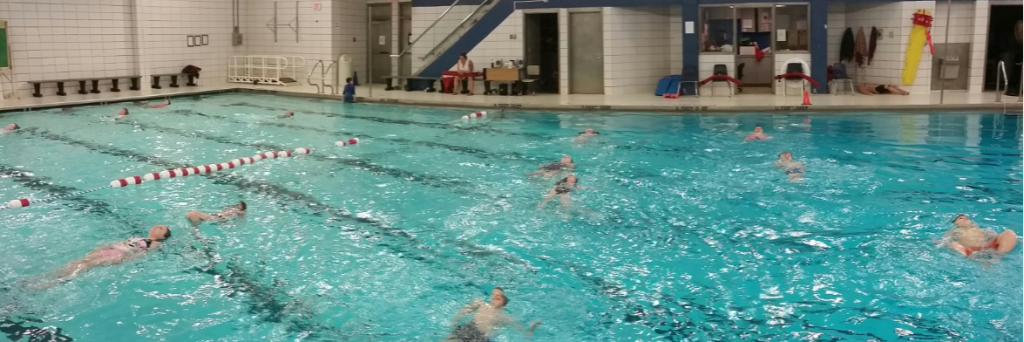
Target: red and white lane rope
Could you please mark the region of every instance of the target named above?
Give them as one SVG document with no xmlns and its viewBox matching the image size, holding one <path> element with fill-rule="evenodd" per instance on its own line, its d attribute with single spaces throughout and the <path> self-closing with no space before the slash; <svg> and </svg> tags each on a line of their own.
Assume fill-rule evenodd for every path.
<svg viewBox="0 0 1024 342">
<path fill-rule="evenodd" d="M 167 170 L 146 174 L 142 176 L 133 176 L 115 180 L 106 186 L 62 195 L 37 199 L 22 198 L 9 201 L 4 205 L 0 205 L 0 209 L 28 207 L 33 204 L 43 203 L 64 198 L 72 197 L 108 188 L 119 188 L 156 180 L 202 174 L 224 170 L 247 164 L 251 164 L 263 159 L 286 158 L 295 155 L 306 155 L 312 152 L 309 148 L 302 147 L 292 151 L 274 151 L 262 153 L 251 157 L 245 157 L 236 159 L 223 163 Z"/>
<path fill-rule="evenodd" d="M 336 142 L 335 145 L 338 146 L 354 145 L 358 143 L 360 139 L 356 138 L 351 138 L 351 139 L 339 141 Z"/>
</svg>

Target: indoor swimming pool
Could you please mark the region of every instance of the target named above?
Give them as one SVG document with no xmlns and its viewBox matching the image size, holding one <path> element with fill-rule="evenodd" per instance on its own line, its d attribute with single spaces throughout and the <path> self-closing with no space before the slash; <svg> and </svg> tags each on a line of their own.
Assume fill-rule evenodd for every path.
<svg viewBox="0 0 1024 342">
<path fill-rule="evenodd" d="M 101 187 L 117 179 L 169 169 L 218 163 L 263 152 L 311 148 L 310 155 L 265 160 L 218 172 L 105 189 L 0 212 L 0 333 L 14 341 L 45 341 L 441 341 L 453 330 L 452 317 L 473 299 L 486 298 L 495 285 L 505 289 L 510 301 L 506 312 L 522 325 L 541 320 L 531 341 L 891 341 L 906 339 L 953 341 L 1021 341 L 1024 324 L 1021 245 L 1000 260 L 965 258 L 935 244 L 957 213 L 965 213 L 984 228 L 1022 233 L 1022 117 L 983 113 L 776 115 L 673 115 L 668 114 L 494 111 L 479 119 L 461 120 L 468 110 L 368 104 L 246 93 L 177 97 L 167 108 L 147 109 L 131 102 L 0 114 L 0 124 L 16 122 L 23 128 L 0 137 L 0 203 L 21 198 L 41 199 Z M 43 290 L 25 286 L 105 243 L 146 235 L 151 225 L 168 224 L 173 235 L 155 252 L 125 264 L 95 268 L 70 281 Z M 525 176 L 565 155 L 573 157 L 579 184 L 566 208 L 556 200 L 537 208 L 558 179 Z M 200 225 L 196 234 L 184 216 L 189 210 L 215 211 L 241 200 L 249 204 L 245 220 Z M 803 182 L 794 182 L 773 164 L 784 150 L 806 165 Z M 523 341 L 522 333 L 501 328 L 493 341 Z M 744 138 L 759 124 L 772 139 L 744 143 Z M 601 133 L 585 143 L 576 136 L 588 127 Z M 127 118 L 109 118 L 124 106 L 131 112 Z M 359 138 L 358 145 L 336 146 L 335 141 Z M 276 117 L 293 110 L 293 119 Z"/>
</svg>

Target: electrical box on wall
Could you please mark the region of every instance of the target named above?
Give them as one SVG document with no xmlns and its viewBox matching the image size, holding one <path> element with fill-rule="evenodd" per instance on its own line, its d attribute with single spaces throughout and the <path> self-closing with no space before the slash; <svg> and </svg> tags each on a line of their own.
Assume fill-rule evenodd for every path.
<svg viewBox="0 0 1024 342">
<path fill-rule="evenodd" d="M 11 67 L 9 50 L 8 48 L 7 21 L 0 20 L 0 70 L 5 69 Z"/>
<path fill-rule="evenodd" d="M 239 28 L 235 26 L 232 36 L 232 45 L 235 46 L 241 46 L 243 43 L 243 35 L 239 32 Z"/>
</svg>

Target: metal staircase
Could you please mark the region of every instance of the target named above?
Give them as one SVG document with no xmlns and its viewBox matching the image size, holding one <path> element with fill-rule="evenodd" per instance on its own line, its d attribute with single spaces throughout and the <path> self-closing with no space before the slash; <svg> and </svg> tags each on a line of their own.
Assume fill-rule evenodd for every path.
<svg viewBox="0 0 1024 342">
<path fill-rule="evenodd" d="M 417 76 L 436 76 L 422 74 L 447 51 L 455 45 L 493 9 L 501 0 L 484 0 L 462 19 L 460 23 L 428 52 L 422 56 L 413 56 L 423 61 L 422 67 L 413 74 Z M 470 44 L 474 47 L 509 15 L 506 14 L 492 27 L 476 41 Z M 472 47 L 465 49 L 467 52 Z M 454 60 L 450 64 L 454 65 Z"/>
</svg>

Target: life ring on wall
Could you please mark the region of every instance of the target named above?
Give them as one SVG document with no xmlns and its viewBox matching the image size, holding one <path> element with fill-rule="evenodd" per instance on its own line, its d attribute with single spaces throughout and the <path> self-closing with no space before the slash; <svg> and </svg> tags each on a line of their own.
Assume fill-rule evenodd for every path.
<svg viewBox="0 0 1024 342">
<path fill-rule="evenodd" d="M 784 63 L 779 66 L 779 69 L 776 75 L 782 75 L 787 73 L 786 67 L 791 63 L 801 63 L 804 71 L 803 73 L 809 77 L 811 76 L 811 70 L 808 63 L 804 60 L 800 58 L 790 58 Z"/>
</svg>

